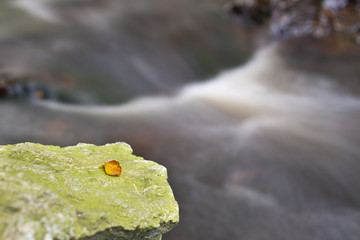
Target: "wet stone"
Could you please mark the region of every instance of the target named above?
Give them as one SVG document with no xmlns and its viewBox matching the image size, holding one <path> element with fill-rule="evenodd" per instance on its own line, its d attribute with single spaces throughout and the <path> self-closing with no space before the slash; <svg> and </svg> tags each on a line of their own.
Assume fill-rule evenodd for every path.
<svg viewBox="0 0 360 240">
<path fill-rule="evenodd" d="M 179 220 L 178 205 L 174 198 L 173 193 L 167 181 L 167 172 L 166 168 L 154 162 L 132 155 L 132 150 L 130 146 L 124 143 L 117 143 L 100 146 L 85 144 L 62 148 L 55 146 L 47 146 L 31 143 L 0 146 L 0 240 L 61 239 L 161 239 L 161 235 L 174 227 Z M 122 172 L 120 176 L 108 176 L 103 169 L 104 162 L 116 159 L 122 167 Z"/>
</svg>

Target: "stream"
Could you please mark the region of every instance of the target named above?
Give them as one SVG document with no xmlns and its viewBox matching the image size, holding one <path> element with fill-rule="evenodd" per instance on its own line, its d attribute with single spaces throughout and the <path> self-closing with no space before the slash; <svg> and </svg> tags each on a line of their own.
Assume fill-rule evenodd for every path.
<svg viewBox="0 0 360 240">
<path fill-rule="evenodd" d="M 359 49 L 338 53 L 333 48 L 319 49 L 317 41 L 305 39 L 284 41 L 262 38 L 263 30 L 244 31 L 212 1 L 199 1 L 199 6 L 194 9 L 192 1 L 157 1 L 117 4 L 113 1 L 79 1 L 75 4 L 64 1 L 55 1 L 49 5 L 34 1 L 19 1 L 15 5 L 4 1 L 0 7 L 7 10 L 9 20 L 19 14 L 23 18 L 3 25 L 0 40 L 0 70 L 8 86 L 0 101 L 0 144 L 10 144 L 27 141 L 66 146 L 83 142 L 96 144 L 123 141 L 131 145 L 135 154 L 167 166 L 170 184 L 180 207 L 180 223 L 162 238 L 172 240 L 188 239 L 205 240 L 236 239 L 246 240 L 285 239 L 357 240 L 360 235 L 360 60 Z M 15 85 L 22 90 L 15 91 Z"/>
</svg>

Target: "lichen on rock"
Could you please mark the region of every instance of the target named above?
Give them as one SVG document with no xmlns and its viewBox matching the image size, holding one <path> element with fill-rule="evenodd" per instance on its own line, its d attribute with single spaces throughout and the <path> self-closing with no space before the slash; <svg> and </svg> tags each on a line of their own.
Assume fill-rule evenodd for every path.
<svg viewBox="0 0 360 240">
<path fill-rule="evenodd" d="M 31 143 L 0 146 L 0 239 L 4 240 L 41 239 L 148 239 L 160 239 L 162 234 L 173 228 L 179 220 L 178 205 L 174 198 L 172 191 L 167 181 L 167 172 L 166 168 L 154 162 L 132 155 L 132 150 L 130 146 L 124 143 L 117 143 L 100 146 L 85 144 L 62 148 L 55 146 L 47 146 Z M 105 173 L 103 166 L 104 162 L 114 159 L 118 160 L 124 172 L 119 176 L 110 176 Z"/>
</svg>

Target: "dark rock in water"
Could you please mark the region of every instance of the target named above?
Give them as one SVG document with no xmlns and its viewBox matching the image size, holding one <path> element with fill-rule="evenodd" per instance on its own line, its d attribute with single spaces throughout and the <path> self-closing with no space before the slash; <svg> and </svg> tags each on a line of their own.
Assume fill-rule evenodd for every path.
<svg viewBox="0 0 360 240">
<path fill-rule="evenodd" d="M 20 99 L 35 100 L 40 99 L 45 100 L 59 100 L 57 91 L 52 87 L 37 83 L 29 77 L 24 78 L 11 76 L 12 75 L 0 74 L 0 99 Z M 60 94 L 61 98 L 63 94 Z"/>
<path fill-rule="evenodd" d="M 167 180 L 167 172 L 166 168 L 154 162 L 144 160 L 131 154 L 132 150 L 129 145 L 122 143 L 108 144 L 104 146 L 99 146 L 84 144 L 63 148 L 30 143 L 0 146 L 0 240 L 41 239 L 160 239 L 162 234 L 173 228 L 179 220 L 178 206 Z M 123 167 L 122 175 L 114 177 L 106 175 L 103 168 L 104 160 L 117 159 Z"/>
<path fill-rule="evenodd" d="M 282 38 L 290 38 L 304 36 L 312 36 L 316 38 L 320 38 L 327 37 L 333 34 L 340 34 L 345 36 L 350 41 L 360 44 L 360 37 L 359 33 L 360 25 L 360 5 L 359 1 L 345 0 L 334 1 L 330 0 L 292 0 L 288 1 L 282 0 L 261 0 L 253 1 L 239 0 L 230 5 L 230 11 L 239 16 L 242 22 L 261 24 L 268 23 L 273 34 Z"/>
</svg>

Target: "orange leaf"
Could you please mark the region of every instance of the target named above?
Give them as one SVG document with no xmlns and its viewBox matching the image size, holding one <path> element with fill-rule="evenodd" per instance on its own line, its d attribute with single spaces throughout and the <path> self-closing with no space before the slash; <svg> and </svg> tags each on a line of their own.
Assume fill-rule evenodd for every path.
<svg viewBox="0 0 360 240">
<path fill-rule="evenodd" d="M 115 176 L 119 176 L 121 174 L 122 170 L 122 169 L 118 161 L 114 160 L 108 162 L 104 162 L 104 166 L 106 174 L 108 175 Z"/>
</svg>

